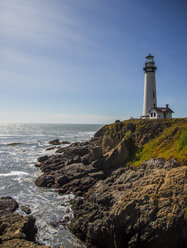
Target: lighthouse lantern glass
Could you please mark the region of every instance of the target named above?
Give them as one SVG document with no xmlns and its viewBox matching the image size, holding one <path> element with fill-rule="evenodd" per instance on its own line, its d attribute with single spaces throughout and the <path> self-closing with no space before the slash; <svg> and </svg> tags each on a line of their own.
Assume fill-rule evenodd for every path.
<svg viewBox="0 0 187 248">
<path fill-rule="evenodd" d="M 152 58 L 147 58 L 146 61 L 146 63 L 154 63 L 154 59 Z"/>
</svg>

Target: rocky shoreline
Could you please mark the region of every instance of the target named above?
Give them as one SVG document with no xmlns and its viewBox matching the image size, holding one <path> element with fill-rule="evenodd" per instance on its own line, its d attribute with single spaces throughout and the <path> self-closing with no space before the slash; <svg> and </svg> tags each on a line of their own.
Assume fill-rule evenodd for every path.
<svg viewBox="0 0 187 248">
<path fill-rule="evenodd" d="M 129 163 L 135 156 L 134 152 L 141 148 L 146 144 L 160 135 L 166 130 L 173 128 L 172 137 L 168 137 L 170 143 L 179 133 L 181 129 L 176 127 L 184 124 L 186 129 L 187 119 L 177 120 L 174 121 L 134 121 L 118 122 L 114 124 L 106 126 L 99 130 L 90 141 L 73 143 L 67 147 L 62 147 L 57 149 L 55 155 L 39 157 L 37 165 L 43 173 L 35 182 L 38 187 L 54 188 L 58 193 L 63 194 L 72 192 L 77 196 L 72 203 L 72 207 L 74 212 L 74 217 L 69 227 L 72 232 L 82 240 L 86 242 L 87 247 L 104 248 L 145 247 L 184 248 L 187 244 L 187 190 L 186 186 L 187 178 L 187 172 L 186 161 L 182 164 L 173 158 L 169 160 L 157 157 L 141 162 L 139 166 Z"/>
<path fill-rule="evenodd" d="M 35 182 L 38 187 L 52 188 L 60 194 L 74 193 L 76 197 L 71 201 L 74 217 L 69 225 L 69 229 L 80 239 L 85 242 L 88 248 L 145 248 L 182 248 L 187 246 L 187 156 L 186 149 L 187 119 L 182 119 L 147 121 L 143 120 L 118 122 L 102 127 L 90 141 L 78 142 L 66 146 L 58 140 L 50 143 L 55 146 L 46 150 L 54 150 L 53 154 L 40 157 L 36 166 L 41 169 L 42 175 L 37 178 Z M 36 230 L 34 217 L 29 216 L 23 217 L 14 212 L 14 207 L 6 213 L 5 208 L 0 205 L 0 209 L 4 209 L 4 213 L 0 220 L 0 241 L 2 247 L 42 247 L 34 242 Z M 31 238 L 20 223 L 18 232 L 14 225 L 13 217 L 19 219 L 21 223 L 27 226 L 31 225 Z M 11 230 L 11 238 L 7 238 L 8 231 Z M 14 241 L 18 242 L 18 246 L 12 246 Z M 147 143 L 149 148 L 147 153 Z M 173 154 L 168 159 L 168 155 Z"/>
<path fill-rule="evenodd" d="M 51 247 L 38 244 L 35 241 L 37 230 L 37 228 L 35 224 L 35 219 L 32 215 L 24 216 L 21 215 L 15 212 L 19 207 L 18 203 L 12 198 L 10 197 L 1 197 L 0 200 L 0 247 L 5 248 L 19 247 L 22 248 L 49 248 Z"/>
</svg>

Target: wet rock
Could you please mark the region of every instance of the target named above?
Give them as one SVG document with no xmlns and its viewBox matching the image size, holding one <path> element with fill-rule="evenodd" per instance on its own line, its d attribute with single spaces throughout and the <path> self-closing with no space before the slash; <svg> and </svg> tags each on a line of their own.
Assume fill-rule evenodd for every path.
<svg viewBox="0 0 187 248">
<path fill-rule="evenodd" d="M 22 205 L 20 208 L 22 211 L 29 215 L 31 212 L 30 208 L 28 206 Z"/>
<path fill-rule="evenodd" d="M 50 147 L 45 150 L 47 151 L 54 150 L 56 148 L 54 147 Z"/>
<path fill-rule="evenodd" d="M 53 186 L 54 186 L 55 182 L 55 180 L 53 176 L 51 174 L 47 175 L 44 175 L 46 174 L 40 176 L 35 180 L 35 184 L 39 187 L 45 187 L 49 188 Z"/>
<path fill-rule="evenodd" d="M 38 244 L 35 243 L 35 238 L 37 230 L 37 229 L 35 225 L 35 218 L 32 216 L 27 216 L 23 217 L 17 213 L 12 212 L 18 208 L 18 204 L 15 200 L 10 197 L 1 197 L 0 200 L 0 211 L 1 209 L 0 216 L 0 246 L 3 248 L 12 248 L 16 247 L 25 248 L 38 248 L 40 247 L 47 248 L 47 246 L 42 246 Z"/>
<path fill-rule="evenodd" d="M 13 146 L 22 145 L 22 143 L 15 142 L 13 143 L 6 144 L 9 146 Z"/>
<path fill-rule="evenodd" d="M 49 159 L 49 156 L 45 155 L 43 156 L 42 156 L 38 158 L 38 162 L 42 163 L 43 162 Z"/>
<path fill-rule="evenodd" d="M 36 167 L 38 168 L 42 166 L 41 165 L 40 163 L 36 163 L 35 166 Z"/>
<path fill-rule="evenodd" d="M 47 186 L 47 182 L 45 177 L 46 176 L 42 175 L 40 176 L 35 180 L 35 184 L 39 187 L 46 187 Z"/>
<path fill-rule="evenodd" d="M 15 211 L 19 206 L 17 202 L 11 197 L 1 197 L 0 200 L 0 216 L 2 216 Z"/>
<path fill-rule="evenodd" d="M 49 144 L 54 145 L 60 145 L 61 143 L 60 144 L 59 139 L 55 139 L 51 141 L 49 141 Z"/>
<path fill-rule="evenodd" d="M 67 141 L 62 141 L 61 144 L 65 145 L 66 143 L 66 145 L 71 143 Z"/>
</svg>

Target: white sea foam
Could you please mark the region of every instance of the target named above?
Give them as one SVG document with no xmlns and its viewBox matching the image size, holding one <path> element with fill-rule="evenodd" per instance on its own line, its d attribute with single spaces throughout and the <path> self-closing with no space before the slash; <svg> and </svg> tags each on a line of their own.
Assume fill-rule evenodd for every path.
<svg viewBox="0 0 187 248">
<path fill-rule="evenodd" d="M 21 171 L 11 171 L 10 173 L 0 174 L 0 176 L 4 177 L 11 176 L 16 176 L 29 175 L 29 173 Z"/>
</svg>

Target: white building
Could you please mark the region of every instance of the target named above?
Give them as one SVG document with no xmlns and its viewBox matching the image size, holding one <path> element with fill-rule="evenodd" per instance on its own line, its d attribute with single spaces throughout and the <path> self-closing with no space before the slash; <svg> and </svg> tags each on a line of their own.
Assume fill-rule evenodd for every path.
<svg viewBox="0 0 187 248">
<path fill-rule="evenodd" d="M 170 109 L 168 104 L 166 104 L 166 107 L 157 107 L 157 102 L 156 85 L 155 72 L 157 69 L 156 65 L 155 67 L 154 57 L 150 53 L 146 58 L 144 69 L 145 73 L 144 88 L 144 96 L 143 113 L 142 118 L 147 119 L 157 119 L 172 118 L 172 113 L 174 112 Z"/>
</svg>

